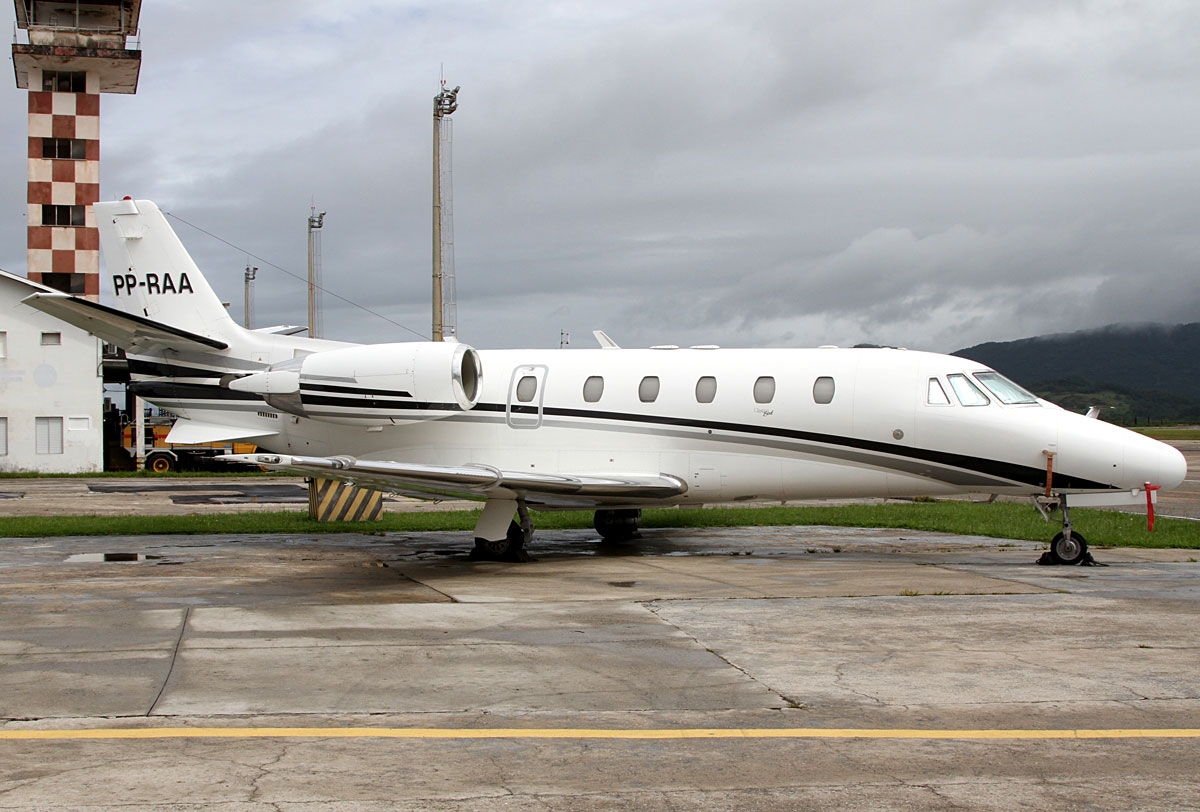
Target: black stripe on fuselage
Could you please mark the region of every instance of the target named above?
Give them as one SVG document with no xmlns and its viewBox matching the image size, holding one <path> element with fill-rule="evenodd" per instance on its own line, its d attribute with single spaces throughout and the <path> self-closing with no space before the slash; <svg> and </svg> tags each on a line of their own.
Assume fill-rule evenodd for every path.
<svg viewBox="0 0 1200 812">
<path fill-rule="evenodd" d="M 969 471 L 996 479 L 1034 487 L 1044 487 L 1046 471 L 1035 467 L 961 454 L 804 430 L 655 415 L 568 408 L 544 407 L 542 415 L 623 424 L 643 424 L 699 431 L 717 431 L 740 436 L 752 443 L 754 437 L 767 437 L 881 454 Z M 156 397 L 174 400 L 215 400 L 262 401 L 259 396 L 211 386 L 162 382 L 140 382 L 131 385 L 131 391 L 153 401 Z M 386 420 L 400 414 L 363 414 L 368 401 L 358 398 L 311 396 L 303 398 L 304 407 L 321 405 L 352 410 L 348 416 Z M 413 401 L 401 402 L 392 401 L 380 404 L 393 412 L 404 413 L 440 411 L 464 413 L 456 404 Z M 1054 482 L 1060 489 L 1117 490 L 1113 485 L 1056 472 Z M 510 410 L 504 403 L 480 403 L 471 411 L 504 414 Z M 337 417 L 340 412 L 313 412 L 312 417 Z M 525 406 L 523 412 L 536 413 L 535 407 Z"/>
</svg>

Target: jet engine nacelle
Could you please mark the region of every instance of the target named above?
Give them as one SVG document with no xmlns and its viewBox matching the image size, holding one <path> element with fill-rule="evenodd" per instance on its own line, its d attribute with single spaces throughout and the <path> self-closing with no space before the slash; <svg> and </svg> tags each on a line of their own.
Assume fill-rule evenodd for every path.
<svg viewBox="0 0 1200 812">
<path fill-rule="evenodd" d="M 482 373 L 481 359 L 473 347 L 453 342 L 412 342 L 348 347 L 315 353 L 277 364 L 264 371 L 227 381 L 229 389 L 261 395 L 271 407 L 289 414 L 340 423 L 374 423 L 391 419 L 431 419 L 446 411 L 471 410 L 478 400 Z"/>
</svg>

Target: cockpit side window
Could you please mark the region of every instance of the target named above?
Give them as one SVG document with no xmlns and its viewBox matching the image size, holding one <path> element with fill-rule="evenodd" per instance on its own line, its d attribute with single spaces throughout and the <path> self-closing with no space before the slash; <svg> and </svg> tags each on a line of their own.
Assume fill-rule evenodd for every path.
<svg viewBox="0 0 1200 812">
<path fill-rule="evenodd" d="M 987 406 L 991 401 L 965 374 L 956 373 L 946 376 L 959 401 L 964 406 Z"/>
<path fill-rule="evenodd" d="M 951 402 L 941 383 L 938 378 L 934 377 L 929 379 L 927 401 L 928 405 L 951 405 Z"/>
<path fill-rule="evenodd" d="M 1039 403 L 1037 397 L 1001 374 L 993 371 L 975 372 L 974 377 L 1004 405 L 1035 404 Z"/>
</svg>

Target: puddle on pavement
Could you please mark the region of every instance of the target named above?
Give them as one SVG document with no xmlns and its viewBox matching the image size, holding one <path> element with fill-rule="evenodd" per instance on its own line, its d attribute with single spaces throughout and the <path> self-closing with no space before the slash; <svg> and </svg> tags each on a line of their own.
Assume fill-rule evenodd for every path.
<svg viewBox="0 0 1200 812">
<path fill-rule="evenodd" d="M 125 562 L 134 562 L 160 559 L 160 556 L 120 552 L 110 552 L 108 553 L 87 553 L 71 555 L 65 559 L 67 563 L 102 563 Z"/>
</svg>

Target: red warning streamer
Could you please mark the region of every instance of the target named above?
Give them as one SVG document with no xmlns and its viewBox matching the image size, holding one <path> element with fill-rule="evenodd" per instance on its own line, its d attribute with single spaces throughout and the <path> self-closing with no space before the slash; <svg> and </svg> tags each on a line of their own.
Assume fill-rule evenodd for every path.
<svg viewBox="0 0 1200 812">
<path fill-rule="evenodd" d="M 1162 486 L 1152 485 L 1148 482 L 1144 482 L 1144 488 L 1146 495 L 1148 527 L 1148 533 L 1154 530 L 1155 517 L 1154 508 L 1154 501 L 1153 492 L 1159 490 Z"/>
</svg>

